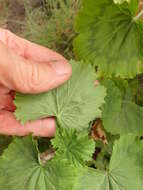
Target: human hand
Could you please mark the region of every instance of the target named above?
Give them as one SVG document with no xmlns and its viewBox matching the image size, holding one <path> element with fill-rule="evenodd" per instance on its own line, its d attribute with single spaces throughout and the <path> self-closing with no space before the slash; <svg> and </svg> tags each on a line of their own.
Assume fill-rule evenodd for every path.
<svg viewBox="0 0 143 190">
<path fill-rule="evenodd" d="M 53 51 L 41 46 L 37 45 L 19 37 L 6 30 L 0 29 L 0 134 L 13 135 L 22 136 L 27 135 L 31 133 L 36 136 L 50 137 L 54 135 L 55 131 L 55 120 L 52 118 L 43 119 L 33 122 L 27 122 L 24 126 L 19 123 L 15 118 L 13 114 L 15 107 L 13 103 L 13 99 L 14 93 L 12 92 L 30 93 L 32 94 L 44 92 L 54 88 L 62 84 L 70 78 L 72 72 L 71 67 L 65 58 Z"/>
</svg>

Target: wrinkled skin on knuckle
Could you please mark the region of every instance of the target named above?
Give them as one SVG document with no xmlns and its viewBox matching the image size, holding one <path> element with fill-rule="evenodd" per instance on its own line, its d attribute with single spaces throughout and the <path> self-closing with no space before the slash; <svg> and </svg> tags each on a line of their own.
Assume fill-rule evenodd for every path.
<svg viewBox="0 0 143 190">
<path fill-rule="evenodd" d="M 40 87 L 41 83 L 40 71 L 39 66 L 38 64 L 34 63 L 30 63 L 29 66 L 26 71 L 24 77 L 23 75 L 24 81 L 23 79 L 24 84 L 25 88 L 24 86 L 24 91 L 29 92 L 36 93 Z"/>
<path fill-rule="evenodd" d="M 39 73 L 37 65 L 33 63 L 29 63 L 28 60 L 26 63 L 21 60 L 18 60 L 22 63 L 20 64 L 15 64 L 15 67 L 13 69 L 11 80 L 9 79 L 11 82 L 14 89 L 11 89 L 23 93 L 35 92 L 40 84 L 39 77 Z"/>
<path fill-rule="evenodd" d="M 27 85 L 29 86 L 29 90 L 33 92 L 36 92 L 40 85 L 40 81 L 41 83 L 40 78 L 40 74 L 38 64 L 31 64 L 31 70 L 29 70 L 28 83 Z"/>
</svg>

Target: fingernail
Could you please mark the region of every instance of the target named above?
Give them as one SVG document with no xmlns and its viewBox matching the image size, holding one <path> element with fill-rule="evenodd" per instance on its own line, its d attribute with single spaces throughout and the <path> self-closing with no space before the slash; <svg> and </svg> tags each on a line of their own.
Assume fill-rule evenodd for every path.
<svg viewBox="0 0 143 190">
<path fill-rule="evenodd" d="M 50 62 L 51 67 L 53 68 L 58 75 L 63 75 L 71 73 L 71 66 L 67 61 L 61 60 L 62 61 L 56 60 L 54 60 Z"/>
</svg>

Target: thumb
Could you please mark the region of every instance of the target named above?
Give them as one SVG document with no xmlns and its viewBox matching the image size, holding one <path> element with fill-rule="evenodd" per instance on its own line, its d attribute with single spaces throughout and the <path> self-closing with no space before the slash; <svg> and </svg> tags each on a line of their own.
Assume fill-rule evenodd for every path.
<svg viewBox="0 0 143 190">
<path fill-rule="evenodd" d="M 24 58 L 17 54 L 13 51 L 7 47 L 1 42 L 0 43 L 0 83 L 7 88 L 11 90 L 13 90 L 24 93 L 40 93 L 54 88 L 62 84 L 67 80 L 70 78 L 71 74 L 72 73 L 70 64 L 68 63 L 66 59 L 59 55 L 59 59 L 53 57 L 53 59 L 49 60 L 46 62 L 40 63 L 30 60 Z"/>
</svg>

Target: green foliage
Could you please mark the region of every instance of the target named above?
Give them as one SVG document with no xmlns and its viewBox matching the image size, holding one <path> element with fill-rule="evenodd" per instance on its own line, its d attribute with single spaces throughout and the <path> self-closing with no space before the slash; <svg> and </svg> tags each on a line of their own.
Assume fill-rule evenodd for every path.
<svg viewBox="0 0 143 190">
<path fill-rule="evenodd" d="M 113 76 L 117 77 L 119 76 L 123 78 L 127 77 L 130 78 L 141 72 L 142 65 L 143 59 L 143 41 L 142 37 L 143 31 L 143 24 L 136 15 L 138 8 L 138 0 L 131 0 L 130 3 L 116 4 L 111 0 L 83 0 L 83 6 L 77 17 L 76 22 L 76 30 L 79 34 L 74 43 L 75 51 L 78 57 L 92 63 L 98 67 L 98 71 L 100 76 L 109 77 Z"/>
<path fill-rule="evenodd" d="M 129 88 L 128 83 L 126 89 L 122 90 L 121 85 L 119 89 L 119 83 L 118 86 L 117 86 L 114 81 L 108 80 L 104 81 L 103 82 L 103 83 L 107 89 L 107 95 L 105 99 L 106 103 L 103 107 L 102 117 L 103 119 L 103 124 L 106 130 L 111 133 L 114 134 L 118 134 L 135 133 L 142 134 L 143 132 L 143 122 L 142 124 L 143 118 L 143 108 L 133 102 L 131 95 L 129 92 L 130 91 Z"/>
<path fill-rule="evenodd" d="M 63 85 L 53 90 L 40 94 L 35 95 L 21 94 L 16 94 L 15 103 L 17 108 L 15 112 L 16 119 L 22 122 L 32 121 L 40 118 L 55 117 L 56 121 L 56 133 L 54 139 L 42 138 L 32 138 L 32 136 L 21 138 L 0 137 L 0 190 L 63 190 L 142 190 L 143 168 L 143 143 L 142 139 L 143 131 L 143 59 L 143 23 L 142 19 L 143 11 L 139 7 L 139 0 L 82 0 L 82 5 L 76 19 L 75 25 L 76 31 L 75 33 L 73 26 L 77 10 L 80 6 L 80 0 L 43 0 L 39 1 L 27 0 L 22 0 L 25 2 L 26 18 L 26 37 L 33 41 L 57 51 L 70 59 L 77 56 L 80 60 L 78 61 L 71 61 L 73 72 L 71 79 Z M 75 54 L 73 54 L 72 47 L 72 42 L 76 35 L 77 31 L 78 35 L 74 42 Z M 100 85 L 95 86 L 95 80 L 97 80 L 97 75 Z M 100 125 L 95 123 L 100 120 Z"/>
<path fill-rule="evenodd" d="M 96 151 L 93 156 L 94 160 L 90 165 L 91 167 L 91 165 L 95 167 L 93 168 L 97 168 L 101 170 L 107 170 L 109 168 L 110 158 L 112 154 L 113 148 L 113 147 L 115 140 L 119 139 L 119 136 L 117 135 L 111 135 L 110 133 L 106 133 L 106 136 L 108 144 L 106 144 L 106 145 L 101 142 L 102 141 L 97 141 L 96 144 Z M 96 154 L 97 150 L 100 153 Z"/>
<path fill-rule="evenodd" d="M 8 146 L 12 141 L 12 138 L 11 137 L 5 136 L 0 135 L 0 156 L 3 152 Z"/>
<path fill-rule="evenodd" d="M 105 92 L 105 88 L 99 85 L 96 89 L 94 85 L 94 81 L 96 78 L 94 70 L 90 65 L 86 65 L 82 62 L 71 61 L 73 72 L 71 79 L 66 83 L 60 87 L 56 89 L 49 91 L 49 92 L 37 95 L 29 95 L 17 94 L 15 102 L 17 109 L 15 114 L 18 120 L 20 120 L 23 122 L 34 120 L 41 118 L 44 118 L 50 116 L 56 116 L 59 125 L 64 127 L 71 128 L 75 128 L 79 130 L 88 126 L 89 122 L 96 118 L 101 116 L 101 112 L 100 107 L 104 102 Z"/>
<path fill-rule="evenodd" d="M 53 190 L 57 190 L 61 189 L 66 190 L 71 190 L 72 186 L 73 186 L 73 182 L 76 176 L 76 172 L 75 169 L 64 161 L 60 161 L 56 160 L 56 158 L 50 161 L 50 160 L 44 165 L 43 166 L 39 158 L 39 154 L 36 141 L 32 140 L 32 137 L 27 137 L 22 139 L 18 138 L 15 138 L 13 142 L 5 152 L 1 158 L 0 159 L 0 189 L 11 190 L 17 190 L 22 188 L 24 190 L 46 190 L 48 189 Z"/>
<path fill-rule="evenodd" d="M 143 149 L 143 145 L 139 138 L 134 135 L 129 135 L 125 136 L 121 136 L 119 140 L 115 142 L 110 162 L 109 167 L 106 171 L 96 169 L 92 169 L 87 167 L 74 167 L 74 158 L 73 160 L 73 164 L 68 162 L 72 158 L 63 159 L 62 154 L 58 155 L 62 157 L 55 156 L 52 160 L 48 160 L 45 164 L 41 163 L 40 154 L 38 150 L 37 142 L 30 137 L 20 138 L 15 138 L 13 142 L 0 158 L 0 189 L 10 190 L 8 189 L 14 190 L 22 188 L 24 190 L 44 190 L 48 189 L 53 190 L 57 190 L 61 189 L 66 190 L 76 190 L 87 189 L 91 190 L 95 189 L 99 190 L 103 190 L 108 188 L 109 190 L 118 189 L 128 189 L 133 190 L 137 187 L 138 190 L 142 190 L 142 182 L 143 172 L 140 168 L 142 165 Z M 76 144 L 77 148 L 80 148 L 80 144 Z"/>
<path fill-rule="evenodd" d="M 113 148 L 113 151 L 110 162 L 109 167 L 110 168 L 105 171 L 92 169 L 88 168 L 84 169 L 82 173 L 81 173 L 77 184 L 75 190 L 106 190 L 127 190 L 125 189 L 133 190 L 137 189 L 140 190 L 142 189 L 142 185 L 143 169 L 141 169 L 142 165 L 142 157 L 143 145 L 141 141 L 134 135 L 128 135 L 126 136 L 121 136 L 119 140 L 117 141 L 116 142 Z"/>
<path fill-rule="evenodd" d="M 66 57 L 70 59 L 74 57 L 73 50 L 72 41 L 74 38 L 76 34 L 73 27 L 74 23 L 74 19 L 77 11 L 80 6 L 80 0 L 45 0 L 41 6 L 36 8 L 30 7 L 29 3 L 28 2 L 31 0 L 26 0 L 27 3 L 25 5 L 26 9 L 26 18 L 27 22 L 26 29 L 25 33 L 26 37 L 34 42 L 38 43 L 54 50 L 58 52 L 63 54 Z"/>
<path fill-rule="evenodd" d="M 131 92 L 132 92 L 134 101 L 138 104 L 137 105 L 143 106 L 143 89 L 142 91 L 143 85 L 143 80 L 142 76 L 143 75 L 139 76 L 134 79 L 129 81 L 129 85 Z"/>
<path fill-rule="evenodd" d="M 89 138 L 87 129 L 78 133 L 75 129 L 64 129 L 61 134 L 59 131 L 58 131 L 55 138 L 52 141 L 53 146 L 57 149 L 56 154 L 60 159 L 64 159 L 66 158 L 68 159 L 70 163 L 74 164 L 75 166 L 84 165 L 85 165 L 85 161 L 88 161 L 92 159 L 92 155 L 94 152 L 95 148 L 95 144 L 93 140 Z"/>
</svg>

